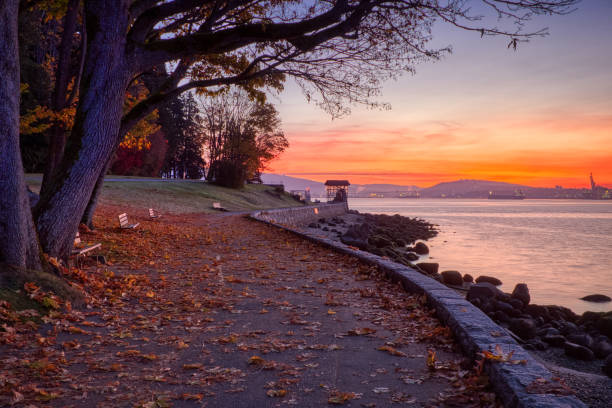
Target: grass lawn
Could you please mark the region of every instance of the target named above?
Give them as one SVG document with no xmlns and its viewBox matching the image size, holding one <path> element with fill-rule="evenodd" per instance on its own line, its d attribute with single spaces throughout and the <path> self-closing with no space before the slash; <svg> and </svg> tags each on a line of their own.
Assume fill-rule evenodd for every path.
<svg viewBox="0 0 612 408">
<path fill-rule="evenodd" d="M 221 206 L 233 211 L 247 211 L 268 208 L 279 208 L 303 205 L 288 194 L 275 192 L 274 188 L 263 185 L 252 184 L 238 190 L 221 187 L 199 181 L 181 180 L 169 181 L 156 178 L 138 178 L 108 175 L 105 179 L 117 181 L 109 181 L 105 183 L 101 200 L 102 204 L 133 207 L 154 208 L 162 212 L 178 214 L 209 212 L 216 212 L 212 207 L 212 202 L 219 202 Z M 34 191 L 38 191 L 41 181 L 41 174 L 27 174 L 26 181 Z"/>
</svg>

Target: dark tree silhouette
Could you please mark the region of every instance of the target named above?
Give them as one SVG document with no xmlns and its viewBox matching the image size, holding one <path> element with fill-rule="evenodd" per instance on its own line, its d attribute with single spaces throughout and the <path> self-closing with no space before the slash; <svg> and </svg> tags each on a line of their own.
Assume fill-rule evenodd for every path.
<svg viewBox="0 0 612 408">
<path fill-rule="evenodd" d="M 183 96 L 176 98 L 160 110 L 160 121 L 167 138 L 168 146 L 161 173 L 167 178 L 178 178 L 199 179 L 204 176 L 204 136 L 201 116 L 195 99 L 190 92 Z"/>
</svg>

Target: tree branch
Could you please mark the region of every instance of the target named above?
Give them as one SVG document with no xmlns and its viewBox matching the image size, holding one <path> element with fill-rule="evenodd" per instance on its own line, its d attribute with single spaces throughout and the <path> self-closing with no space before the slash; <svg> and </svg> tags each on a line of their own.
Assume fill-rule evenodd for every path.
<svg viewBox="0 0 612 408">
<path fill-rule="evenodd" d="M 193 34 L 166 39 L 160 39 L 140 46 L 135 52 L 134 58 L 136 64 L 142 71 L 154 66 L 189 55 L 191 56 L 209 54 L 216 54 L 229 52 L 256 42 L 275 41 L 287 39 L 292 40 L 309 33 L 317 31 L 342 21 L 342 17 L 355 8 L 349 5 L 347 0 L 339 0 L 331 9 L 317 16 L 294 23 L 273 23 L 267 24 L 263 22 L 244 24 L 214 32 L 203 32 L 199 31 Z M 344 30 L 351 31 L 351 27 L 343 26 Z M 353 24 L 358 24 L 358 21 L 351 20 Z M 371 3 L 364 0 L 360 3 Z"/>
</svg>

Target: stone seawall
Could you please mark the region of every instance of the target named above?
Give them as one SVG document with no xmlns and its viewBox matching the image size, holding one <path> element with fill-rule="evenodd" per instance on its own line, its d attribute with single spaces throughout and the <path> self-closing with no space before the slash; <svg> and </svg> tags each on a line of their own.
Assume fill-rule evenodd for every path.
<svg viewBox="0 0 612 408">
<path fill-rule="evenodd" d="M 302 226 L 314 222 L 320 218 L 326 218 L 343 215 L 348 212 L 348 205 L 345 201 L 344 203 L 324 204 L 301 207 L 296 207 L 256 211 L 252 215 L 254 218 L 276 224 L 291 226 Z"/>
</svg>

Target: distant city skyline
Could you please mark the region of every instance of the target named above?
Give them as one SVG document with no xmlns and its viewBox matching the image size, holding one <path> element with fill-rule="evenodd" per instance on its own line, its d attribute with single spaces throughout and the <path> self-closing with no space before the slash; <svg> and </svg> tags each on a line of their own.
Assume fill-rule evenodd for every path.
<svg viewBox="0 0 612 408">
<path fill-rule="evenodd" d="M 507 38 L 480 38 L 478 34 L 440 25 L 434 27 L 433 47 L 453 46 L 453 53 L 437 62 L 416 65 L 417 72 L 386 84 L 377 100 L 391 103 L 393 109 L 389 111 L 369 110 L 361 106 L 354 107 L 350 116 L 334 120 L 312 104 L 308 104 L 295 84 L 289 81 L 284 92 L 276 99 L 272 97 L 281 114 L 283 128 L 291 146 L 280 158 L 271 163 L 270 172 L 323 181 L 328 178 L 347 178 L 356 183 L 379 183 L 412 184 L 425 187 L 441 182 L 462 179 L 482 179 L 538 186 L 589 187 L 588 177 L 591 171 L 599 184 L 612 186 L 612 27 L 612 2 L 605 0 L 591 0 L 579 3 L 577 12 L 563 16 L 545 16 L 536 18 L 529 26 L 533 29 L 549 27 L 550 35 L 519 46 L 516 52 L 506 47 Z"/>
</svg>

